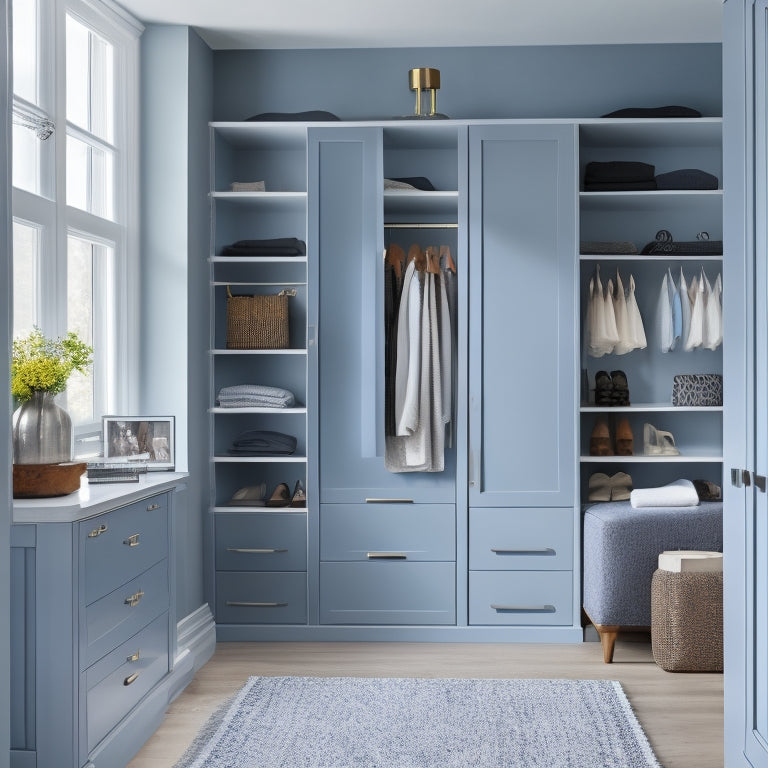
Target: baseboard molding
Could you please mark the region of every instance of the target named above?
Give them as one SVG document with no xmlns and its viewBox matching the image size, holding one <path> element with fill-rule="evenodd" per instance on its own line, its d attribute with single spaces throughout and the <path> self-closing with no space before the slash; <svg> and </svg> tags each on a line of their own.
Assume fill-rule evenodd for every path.
<svg viewBox="0 0 768 768">
<path fill-rule="evenodd" d="M 216 640 L 216 627 L 214 618 L 208 604 L 206 602 L 196 610 L 179 621 L 177 625 L 177 652 L 175 661 L 177 665 L 185 655 L 191 656 L 194 674 L 211 658 L 215 650 Z"/>
</svg>

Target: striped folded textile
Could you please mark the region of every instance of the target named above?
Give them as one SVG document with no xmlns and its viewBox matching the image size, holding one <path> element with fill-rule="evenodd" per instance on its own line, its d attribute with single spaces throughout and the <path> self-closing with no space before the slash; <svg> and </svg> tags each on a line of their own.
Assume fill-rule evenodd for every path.
<svg viewBox="0 0 768 768">
<path fill-rule="evenodd" d="M 263 385 L 249 384 L 242 384 L 221 388 L 216 399 L 220 407 L 263 407 L 286 408 L 295 405 L 295 395 L 287 389 Z"/>
</svg>

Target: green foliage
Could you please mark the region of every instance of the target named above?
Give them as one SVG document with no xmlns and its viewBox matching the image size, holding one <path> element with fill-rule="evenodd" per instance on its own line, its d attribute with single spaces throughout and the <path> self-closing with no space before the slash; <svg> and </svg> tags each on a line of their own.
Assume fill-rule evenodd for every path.
<svg viewBox="0 0 768 768">
<path fill-rule="evenodd" d="M 47 339 L 36 326 L 27 337 L 13 341 L 11 368 L 11 393 L 20 403 L 30 399 L 34 391 L 43 391 L 56 394 L 65 390 L 69 376 L 76 370 L 82 373 L 92 363 L 93 348 L 81 341 L 76 333 L 70 331 L 65 337 L 53 340 Z"/>
</svg>

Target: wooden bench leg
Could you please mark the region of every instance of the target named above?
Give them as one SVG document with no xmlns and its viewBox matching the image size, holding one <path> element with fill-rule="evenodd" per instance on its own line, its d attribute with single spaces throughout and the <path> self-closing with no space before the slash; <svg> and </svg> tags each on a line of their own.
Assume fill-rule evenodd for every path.
<svg viewBox="0 0 768 768">
<path fill-rule="evenodd" d="M 604 658 L 604 663 L 612 663 L 615 644 L 620 628 L 619 626 L 600 625 L 594 624 L 595 628 L 599 634 Z"/>
</svg>

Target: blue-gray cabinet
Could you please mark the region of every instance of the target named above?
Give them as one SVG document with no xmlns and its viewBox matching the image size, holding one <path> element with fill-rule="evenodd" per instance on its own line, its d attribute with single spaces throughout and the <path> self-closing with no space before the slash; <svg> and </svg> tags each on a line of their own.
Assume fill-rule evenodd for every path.
<svg viewBox="0 0 768 768">
<path fill-rule="evenodd" d="M 573 506 L 575 499 L 574 465 L 576 389 L 574 380 L 577 343 L 574 320 L 576 271 L 575 250 L 576 171 L 574 128 L 573 124 L 470 127 L 470 230 L 469 506 Z"/>
<path fill-rule="evenodd" d="M 725 737 L 725 764 L 727 768 L 768 767 L 768 502 L 765 477 L 768 473 L 768 278 L 766 205 L 768 200 L 768 78 L 768 4 L 763 0 L 727 0 L 724 5 L 723 51 L 724 69 L 723 95 L 724 107 L 724 278 L 728 284 L 747 286 L 743 296 L 723 305 L 729 340 L 724 357 L 725 426 L 724 431 L 724 519 Z"/>
<path fill-rule="evenodd" d="M 12 640 L 11 765 L 20 768 L 36 765 L 78 768 L 102 765 L 125 766 L 160 723 L 171 698 L 192 676 L 191 662 L 175 666 L 176 636 L 173 591 L 174 573 L 170 532 L 174 500 L 173 483 L 157 479 L 121 498 L 114 488 L 96 490 L 82 506 L 65 498 L 15 504 L 16 523 L 11 528 L 12 614 Z"/>
</svg>

